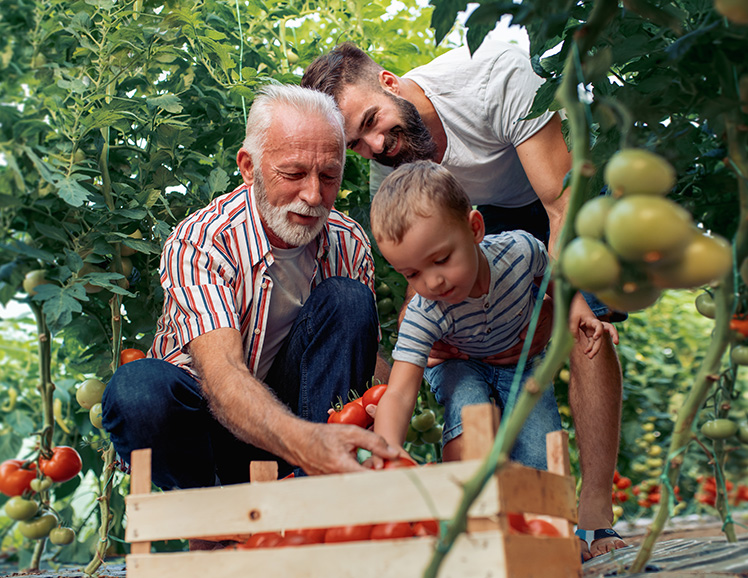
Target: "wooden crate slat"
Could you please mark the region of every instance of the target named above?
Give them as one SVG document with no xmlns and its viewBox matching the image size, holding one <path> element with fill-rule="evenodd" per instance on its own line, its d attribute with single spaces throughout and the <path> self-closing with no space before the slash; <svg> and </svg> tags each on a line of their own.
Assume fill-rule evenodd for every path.
<svg viewBox="0 0 748 578">
<path fill-rule="evenodd" d="M 244 550 L 128 556 L 126 561 L 128 578 L 162 578 L 167 575 L 182 578 L 202 578 L 215 574 L 219 568 L 221 578 L 326 578 L 330 576 L 337 578 L 399 578 L 420 576 L 431 559 L 435 540 L 431 538 L 413 538 L 399 540 L 334 544 L 278 549 Z M 439 578 L 511 578 L 503 571 L 505 556 L 499 533 L 460 536 L 442 567 Z M 545 578 L 554 578 L 550 574 Z"/>
<path fill-rule="evenodd" d="M 573 522 L 577 521 L 576 498 L 576 488 L 574 479 L 570 477 L 565 477 L 544 471 L 537 470 L 512 463 L 498 473 L 500 490 L 501 510 L 505 512 L 519 512 L 548 515 L 563 518 Z"/>
<path fill-rule="evenodd" d="M 539 537 L 524 535 L 506 535 L 504 538 L 507 574 L 509 577 L 534 578 L 548 578 L 555 577 L 572 578 L 582 576 L 579 540 L 575 535 L 570 538 L 559 538 Z"/>
<path fill-rule="evenodd" d="M 251 484 L 174 491 L 157 494 L 127 496 L 128 523 L 125 537 L 129 542 L 233 534 L 243 534 L 261 531 L 311 527 L 325 527 L 365 522 L 408 521 L 431 518 L 450 519 L 462 497 L 461 482 L 470 478 L 477 469 L 478 461 L 443 464 L 436 466 L 301 478 L 269 483 Z M 471 516 L 490 517 L 498 513 L 497 482 L 493 477 L 471 509 Z M 383 488 L 389 488 L 386 500 L 361 500 L 362 496 L 380 495 Z"/>
</svg>

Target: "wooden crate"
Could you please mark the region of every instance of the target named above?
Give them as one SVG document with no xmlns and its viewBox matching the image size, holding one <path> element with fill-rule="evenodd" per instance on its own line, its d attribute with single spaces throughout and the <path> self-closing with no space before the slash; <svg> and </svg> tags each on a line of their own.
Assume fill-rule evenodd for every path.
<svg viewBox="0 0 748 578">
<path fill-rule="evenodd" d="M 406 578 L 421 576 L 431 558 L 437 539 L 429 537 L 300 546 L 274 549 L 197 551 L 173 553 L 150 553 L 151 541 L 228 535 L 357 524 L 451 518 L 462 497 L 461 484 L 473 475 L 481 460 L 473 459 L 424 467 L 257 482 L 257 477 L 267 477 L 258 463 L 250 484 L 151 493 L 150 450 L 133 451 L 131 493 L 127 498 L 126 540 L 131 543 L 131 554 L 126 558 L 127 578 L 203 578 L 215 573 L 222 578 L 273 577 Z M 461 535 L 443 563 L 439 577 L 567 578 L 581 575 L 579 541 L 570 530 L 576 519 L 575 482 L 569 474 L 567 439 L 564 432 L 554 432 L 548 436 L 549 472 L 511 464 L 493 476 L 469 511 L 468 533 Z M 490 407 L 476 406 L 464 416 L 466 459 L 473 453 L 483 453 L 494 434 Z M 509 534 L 506 512 L 524 512 L 545 516 L 561 530 L 562 538 Z"/>
</svg>

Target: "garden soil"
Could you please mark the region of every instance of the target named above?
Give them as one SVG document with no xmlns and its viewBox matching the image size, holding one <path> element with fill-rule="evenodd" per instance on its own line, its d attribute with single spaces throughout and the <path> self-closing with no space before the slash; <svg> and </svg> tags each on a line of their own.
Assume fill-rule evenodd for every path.
<svg viewBox="0 0 748 578">
<path fill-rule="evenodd" d="M 654 575 L 658 578 L 748 578 L 748 511 L 734 513 L 737 524 L 736 531 L 739 539 L 737 543 L 728 543 L 722 534 L 720 522 L 715 517 L 695 516 L 676 517 L 670 521 L 657 543 L 645 573 L 625 574 L 625 570 L 634 560 L 651 520 L 642 519 L 634 523 L 619 523 L 615 528 L 631 546 L 596 558 L 582 565 L 584 578 L 606 578 L 612 576 L 626 576 L 630 578 L 650 578 Z M 35 573 L 18 572 L 14 566 L 7 562 L 7 552 L 0 555 L 0 577 L 33 576 L 37 578 L 86 578 L 79 567 L 62 568 L 55 570 L 46 569 Z M 126 578 L 126 570 L 122 558 L 103 565 L 97 578 Z"/>
</svg>

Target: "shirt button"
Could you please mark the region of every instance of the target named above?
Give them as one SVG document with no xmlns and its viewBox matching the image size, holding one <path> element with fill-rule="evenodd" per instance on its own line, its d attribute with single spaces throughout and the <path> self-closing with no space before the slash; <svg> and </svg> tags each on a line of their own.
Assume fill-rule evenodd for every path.
<svg viewBox="0 0 748 578">
<path fill-rule="evenodd" d="M 262 288 L 265 289 L 268 287 L 268 283 L 267 281 L 263 281 L 263 283 L 261 285 Z"/>
<path fill-rule="evenodd" d="M 254 335 L 259 335 L 261 332 L 262 331 L 258 328 L 254 329 Z"/>
<path fill-rule="evenodd" d="M 486 333 L 489 334 L 487 333 L 491 333 L 492 330 L 490 327 L 486 329 Z"/>
<path fill-rule="evenodd" d="M 484 307 L 485 309 L 489 308 L 489 303 L 487 302 L 484 303 Z"/>
</svg>

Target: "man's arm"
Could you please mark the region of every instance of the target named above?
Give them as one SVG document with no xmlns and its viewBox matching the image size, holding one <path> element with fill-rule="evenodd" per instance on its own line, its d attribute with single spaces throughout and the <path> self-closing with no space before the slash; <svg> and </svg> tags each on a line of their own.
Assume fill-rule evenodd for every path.
<svg viewBox="0 0 748 578">
<path fill-rule="evenodd" d="M 332 473 L 365 470 L 355 459 L 355 448 L 364 448 L 381 457 L 391 459 L 397 455 L 396 450 L 387 446 L 383 438 L 356 426 L 318 424 L 306 421 L 294 415 L 273 394 L 267 387 L 250 373 L 244 362 L 240 333 L 234 329 L 220 328 L 199 336 L 189 343 L 189 350 L 201 379 L 202 390 L 216 419 L 240 440 L 266 450 L 303 469 L 308 474 Z"/>
<path fill-rule="evenodd" d="M 562 194 L 564 178 L 571 168 L 571 155 L 567 148 L 561 129 L 561 119 L 556 113 L 549 122 L 539 131 L 516 147 L 517 154 L 532 186 L 547 212 L 550 223 L 550 232 L 549 253 L 556 258 L 556 244 L 568 209 L 568 194 Z"/>
</svg>

